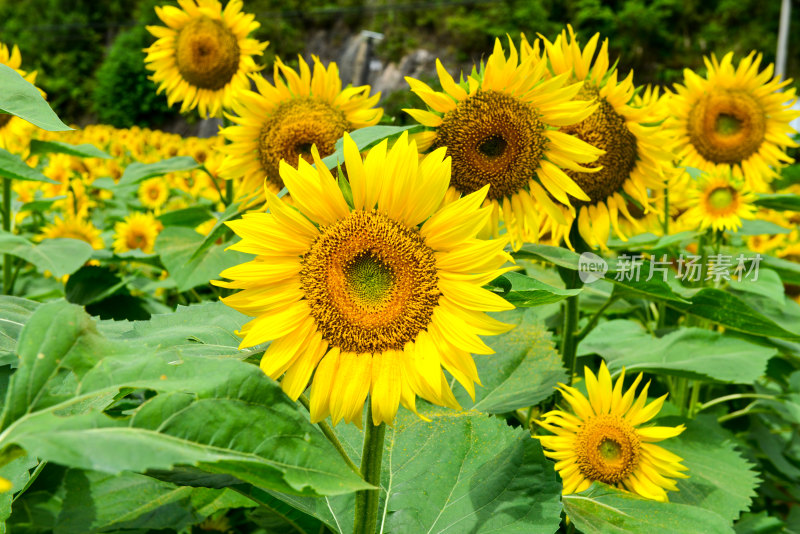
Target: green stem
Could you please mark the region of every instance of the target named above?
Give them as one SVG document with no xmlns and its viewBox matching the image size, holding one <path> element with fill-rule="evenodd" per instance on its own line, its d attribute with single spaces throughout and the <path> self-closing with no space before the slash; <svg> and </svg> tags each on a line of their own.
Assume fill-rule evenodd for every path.
<svg viewBox="0 0 800 534">
<path fill-rule="evenodd" d="M 699 406 L 696 412 L 698 413 L 715 405 L 734 400 L 745 399 L 749 398 L 752 399 L 777 400 L 777 397 L 772 395 L 752 393 L 740 393 L 738 394 L 731 394 L 713 399 Z"/>
<path fill-rule="evenodd" d="M 689 418 L 694 418 L 697 412 L 696 407 L 699 401 L 699 395 L 700 391 L 701 381 L 697 380 L 694 380 L 692 386 L 691 394 L 690 396 L 688 408 L 688 414 Z"/>
<path fill-rule="evenodd" d="M 577 345 L 579 341 L 575 335 L 579 316 L 578 301 L 579 296 L 575 295 L 565 299 L 564 314 L 564 319 L 561 344 L 562 359 L 569 374 L 569 380 L 571 385 L 575 374 Z"/>
<path fill-rule="evenodd" d="M 582 340 L 593 330 L 597 323 L 604 313 L 619 297 L 612 295 L 603 305 L 592 317 L 589 322 L 575 337 L 578 342 Z"/>
<path fill-rule="evenodd" d="M 741 410 L 724 415 L 717 418 L 718 423 L 722 423 L 731 420 L 735 418 L 750 414 L 761 413 L 770 413 L 770 410 L 761 410 L 753 409 L 754 406 L 756 406 L 757 402 L 753 402 L 746 407 Z"/>
<path fill-rule="evenodd" d="M 3 176 L 3 216 L 2 227 L 5 232 L 11 232 L 11 179 Z M 3 294 L 10 294 L 12 278 L 12 256 L 9 254 L 5 254 L 3 260 L 3 267 L 4 271 L 3 280 Z"/>
<path fill-rule="evenodd" d="M 330 426 L 325 420 L 324 420 L 317 423 L 318 426 L 327 439 L 328 439 L 344 460 L 347 465 L 356 472 L 360 472 L 359 468 L 350 458 L 346 452 L 342 444 Z M 305 395 L 300 395 L 299 400 L 310 413 L 310 403 L 308 399 Z"/>
<path fill-rule="evenodd" d="M 366 482 L 376 487 L 377 489 L 357 491 L 356 496 L 355 511 L 354 534 L 374 534 L 377 525 L 380 490 L 381 464 L 384 445 L 385 427 L 384 422 L 377 426 L 372 424 L 372 409 L 370 401 L 369 406 L 363 445 L 360 473 Z"/>
<path fill-rule="evenodd" d="M 234 193 L 233 180 L 227 179 L 225 182 L 225 202 L 224 200 L 226 206 L 230 205 L 234 200 Z"/>
</svg>

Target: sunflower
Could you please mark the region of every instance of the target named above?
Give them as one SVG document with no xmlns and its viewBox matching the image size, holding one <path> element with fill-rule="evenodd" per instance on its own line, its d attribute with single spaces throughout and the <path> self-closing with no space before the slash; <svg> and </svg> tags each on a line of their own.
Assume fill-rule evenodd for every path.
<svg viewBox="0 0 800 534">
<path fill-rule="evenodd" d="M 753 203 L 756 199 L 756 195 L 745 189 L 732 177 L 723 173 L 714 173 L 700 177 L 688 193 L 691 206 L 680 218 L 686 227 L 704 230 L 710 228 L 720 231 L 736 231 L 742 226 L 741 219 L 754 219 L 758 208 Z"/>
<path fill-rule="evenodd" d="M 56 215 L 53 223 L 44 227 L 36 240 L 59 238 L 69 238 L 81 240 L 89 244 L 96 250 L 103 249 L 105 245 L 101 237 L 101 231 L 89 221 L 83 218 L 69 215 L 63 219 Z"/>
<path fill-rule="evenodd" d="M 712 53 L 711 59 L 704 58 L 708 72 L 705 78 L 688 69 L 684 70 L 684 85 L 675 85 L 676 94 L 670 99 L 672 117 L 668 125 L 678 139 L 678 151 L 684 165 L 715 173 L 731 174 L 738 179 L 744 177 L 751 189 L 764 191 L 767 183 L 777 175 L 775 168 L 794 161 L 785 152 L 786 148 L 798 146 L 789 137 L 795 132 L 789 123 L 800 115 L 800 111 L 791 108 L 797 101 L 794 88 L 781 90 L 792 83 L 790 79 L 782 81 L 773 75 L 773 64 L 759 72 L 762 56 L 752 52 L 734 68 L 732 52 L 725 55 L 720 63 Z"/>
<path fill-rule="evenodd" d="M 4 113 L 0 113 L 0 148 L 14 152 L 18 152 L 27 144 L 27 140 L 33 129 L 32 125 L 26 121 L 13 115 Z M 0 43 L 0 63 L 12 68 L 26 80 L 32 84 L 35 82 L 37 73 L 35 71 L 28 73 L 20 68 L 22 60 L 19 49 L 15 44 L 10 51 L 7 45 Z"/>
<path fill-rule="evenodd" d="M 299 74 L 277 58 L 274 73 L 275 86 L 259 75 L 252 76 L 258 92 L 246 91 L 234 101 L 233 109 L 237 115 L 230 118 L 236 124 L 220 131 L 231 143 L 224 148 L 227 156 L 219 172 L 226 179 L 243 178 L 240 190 L 248 192 L 261 191 L 265 185 L 274 192 L 280 191 L 284 185 L 279 172 L 281 160 L 295 166 L 301 157 L 306 161 L 311 161 L 311 147 L 315 145 L 323 157 L 334 153 L 336 141 L 346 132 L 377 124 L 383 113 L 382 109 L 374 108 L 381 94 L 370 95 L 370 86 L 350 87 L 343 90 L 336 63 L 330 63 L 326 69 L 317 57 L 313 56 L 313 74 L 303 58 L 299 58 Z"/>
<path fill-rule="evenodd" d="M 490 208 L 481 208 L 488 186 L 447 205 L 441 206 L 450 181 L 450 160 L 441 148 L 420 160 L 416 144 L 404 133 L 389 151 L 386 140 L 370 150 L 364 162 L 349 134 L 344 136 L 344 156 L 351 194 L 345 196 L 312 147 L 314 166 L 301 160 L 297 169 L 282 161 L 281 172 L 294 208 L 267 190 L 268 213 L 252 213 L 227 224 L 243 239 L 230 248 L 257 255 L 253 261 L 225 270 L 221 275 L 232 280 L 215 284 L 242 291 L 222 300 L 231 307 L 255 318 L 241 329 L 241 348 L 271 341 L 261 360 L 261 369 L 272 378 L 282 377 L 282 389 L 296 400 L 313 377 L 310 394 L 311 421 L 319 421 L 331 415 L 334 425 L 343 419 L 360 425 L 365 398 L 370 396 L 374 424 L 392 423 L 400 403 L 414 411 L 416 395 L 436 404 L 459 408 L 443 368 L 473 396 L 478 374 L 470 353 L 485 354 L 494 353 L 478 336 L 502 333 L 511 328 L 482 313 L 513 308 L 508 302 L 481 287 L 505 271 L 500 268 L 511 257 L 503 251 L 506 240 L 481 240 L 474 237 L 490 218 Z"/>
<path fill-rule="evenodd" d="M 178 0 L 180 8 L 172 6 L 160 6 L 155 8 L 157 14 L 166 26 L 147 26 L 148 30 L 157 38 L 156 42 L 144 51 L 148 53 L 145 59 L 147 69 L 154 71 L 150 79 L 159 84 L 158 92 L 166 91 L 169 105 L 182 100 L 181 113 L 198 107 L 201 116 L 218 116 L 222 108 L 230 108 L 234 93 L 251 87 L 247 74 L 260 70 L 252 56 L 261 55 L 268 44 L 248 38 L 249 34 L 260 26 L 253 15 L 242 13 L 242 0 L 231 0 L 223 9 L 219 0 Z"/>
<path fill-rule="evenodd" d="M 499 38 L 495 42 L 494 50 L 481 73 L 475 72 L 459 85 L 437 59 L 436 66 L 443 92 L 438 92 L 419 80 L 406 77 L 411 88 L 431 110 L 404 109 L 419 123 L 432 129 L 417 135 L 421 150 L 445 147 L 453 162 L 451 189 L 447 198 L 456 198 L 490 185 L 486 203 L 491 206 L 490 230 L 497 237 L 501 218 L 516 250 L 524 243 L 537 241 L 539 232 L 539 205 L 563 222 L 562 212 L 553 200 L 570 206 L 569 196 L 586 202 L 590 199 L 581 188 L 563 169 L 592 172 L 582 165 L 595 161 L 602 151 L 579 139 L 555 128 L 577 124 L 592 114 L 596 106 L 585 100 L 571 100 L 581 89 L 581 84 L 568 84 L 569 72 L 547 80 L 546 60 L 522 38 L 522 57 L 510 39 L 507 59 Z"/>
<path fill-rule="evenodd" d="M 620 215 L 631 222 L 635 219 L 628 208 L 629 204 L 636 204 L 636 210 L 646 214 L 655 208 L 651 191 L 663 191 L 667 172 L 672 166 L 673 153 L 665 149 L 671 142 L 657 121 L 662 108 L 657 95 L 652 92 L 639 100 L 640 107 L 632 106 L 635 90 L 631 73 L 620 82 L 616 68 L 609 68 L 608 41 L 604 40 L 596 56 L 599 34 L 595 34 L 582 50 L 571 26 L 553 42 L 543 39 L 553 74 L 559 76 L 570 74 L 581 83 L 580 91 L 575 95 L 575 99 L 593 102 L 595 111 L 581 122 L 561 127 L 561 132 L 572 135 L 605 151 L 595 162 L 587 164 L 594 172 L 586 172 L 579 169 L 569 169 L 565 172 L 580 186 L 587 196 L 574 207 L 563 207 L 561 220 L 546 216 L 544 225 L 555 245 L 565 240 L 569 246 L 569 229 L 576 220 L 580 236 L 591 246 L 604 248 L 612 230 L 620 239 L 627 240 L 627 235 L 619 225 Z"/>
<path fill-rule="evenodd" d="M 138 192 L 138 196 L 141 203 L 144 207 L 153 210 L 158 210 L 164 205 L 168 198 L 169 194 L 169 189 L 164 179 L 160 177 L 145 180 L 141 183 Z"/>
<path fill-rule="evenodd" d="M 156 219 L 152 213 L 146 213 L 134 212 L 124 218 L 124 220 L 116 223 L 114 228 L 115 232 L 114 238 L 113 247 L 115 253 L 122 253 L 137 249 L 139 249 L 146 254 L 152 253 L 155 241 L 162 227 L 160 222 Z"/>
<path fill-rule="evenodd" d="M 555 435 L 551 436 L 537 436 L 545 450 L 545 455 L 556 461 L 555 467 L 563 480 L 563 494 L 570 494 L 587 490 L 593 481 L 598 481 L 630 491 L 649 499 L 667 501 L 667 490 L 678 491 L 674 478 L 687 478 L 681 458 L 654 443 L 679 435 L 685 430 L 684 424 L 676 427 L 656 426 L 640 427 L 658 414 L 665 400 L 666 394 L 646 405 L 649 382 L 645 385 L 638 398 L 634 400 L 637 388 L 642 379 L 642 374 L 638 375 L 631 387 L 623 395 L 624 369 L 613 388 L 609 371 L 603 361 L 597 377 L 586 367 L 585 376 L 588 399 L 575 388 L 560 383 L 559 391 L 572 408 L 572 413 L 561 410 L 553 410 L 544 414 L 537 424 Z"/>
</svg>

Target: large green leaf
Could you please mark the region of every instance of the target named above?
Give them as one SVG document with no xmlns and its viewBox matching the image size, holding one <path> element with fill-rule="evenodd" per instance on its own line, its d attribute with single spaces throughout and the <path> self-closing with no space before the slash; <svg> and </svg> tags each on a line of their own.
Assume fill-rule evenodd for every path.
<svg viewBox="0 0 800 534">
<path fill-rule="evenodd" d="M 16 350 L 17 340 L 24 325 L 39 305 L 39 303 L 21 298 L 9 296 L 0 296 L 0 365 L 17 362 Z"/>
<path fill-rule="evenodd" d="M 728 292 L 714 288 L 704 288 L 693 296 L 691 304 L 687 304 L 676 302 L 670 302 L 669 305 L 685 313 L 705 319 L 730 329 L 759 336 L 781 338 L 795 341 L 800 340 L 800 324 L 790 332 L 750 306 L 742 299 Z"/>
<path fill-rule="evenodd" d="M 188 171 L 199 168 L 200 164 L 191 157 L 187 156 L 179 156 L 153 163 L 145 163 L 135 162 L 130 164 L 125 170 L 117 185 L 122 186 L 134 185 L 146 179 L 166 174 L 171 172 Z"/>
<path fill-rule="evenodd" d="M 11 153 L 4 149 L 0 148 L 0 176 L 16 180 L 45 182 L 55 184 L 59 183 L 27 165 L 18 155 Z"/>
<path fill-rule="evenodd" d="M 0 467 L 0 476 L 13 484 L 11 491 L 0 493 L 0 533 L 6 532 L 5 527 L 5 522 L 11 516 L 13 499 L 16 494 L 25 488 L 30 479 L 30 470 L 34 468 L 38 463 L 36 459 L 28 455 L 23 455 L 12 460 L 6 464 Z"/>
<path fill-rule="evenodd" d="M 4 64 L 0 64 L 0 84 L 4 88 L 0 93 L 0 111 L 15 115 L 45 130 L 54 131 L 63 131 L 72 129 L 64 124 L 53 111 L 44 99 L 39 89 L 19 75 L 14 69 Z"/>
<path fill-rule="evenodd" d="M 218 279 L 220 272 L 230 267 L 243 263 L 252 259 L 252 255 L 230 250 L 226 251 L 224 245 L 213 245 L 204 251 L 201 255 L 194 257 L 195 252 L 204 242 L 205 237 L 189 227 L 166 227 L 159 235 L 155 244 L 155 251 L 161 258 L 170 275 L 175 281 L 179 291 L 185 291 L 198 286 L 208 284 L 210 280 Z"/>
<path fill-rule="evenodd" d="M 753 383 L 765 373 L 768 360 L 777 354 L 777 350 L 718 332 L 697 328 L 680 328 L 660 338 L 652 337 L 639 323 L 622 319 L 600 323 L 579 345 L 579 356 L 597 354 L 605 359 L 612 373 L 619 372 L 623 366 L 629 371 L 649 372 L 707 380 L 747 384 Z"/>
<path fill-rule="evenodd" d="M 744 459 L 734 448 L 735 441 L 732 435 L 720 427 L 714 416 L 700 415 L 695 420 L 686 422 L 687 429 L 679 436 L 664 442 L 664 447 L 683 458 L 689 478 L 678 480 L 678 492 L 670 492 L 671 502 L 697 506 L 714 512 L 731 522 L 737 519 L 742 511 L 748 511 L 759 481 L 757 473 L 752 470 L 753 466 Z M 659 424 L 674 426 L 680 422 L 676 417 L 660 419 Z"/>
<path fill-rule="evenodd" d="M 160 215 L 157 219 L 165 226 L 185 226 L 193 228 L 213 217 L 213 215 L 206 206 L 198 205 L 183 209 L 167 212 Z"/>
<path fill-rule="evenodd" d="M 84 241 L 68 238 L 46 239 L 39 244 L 35 244 L 23 237 L 0 231 L 0 252 L 18 257 L 32 264 L 41 271 L 50 271 L 56 278 L 72 273 L 79 269 L 90 257 L 92 253 L 92 247 Z"/>
<path fill-rule="evenodd" d="M 158 352 L 134 338 L 108 340 L 98 332 L 95 322 L 78 306 L 59 301 L 40 306 L 25 326 L 18 342 L 20 367 L 11 380 L 4 407 L 0 451 L 17 444 L 31 455 L 63 465 L 114 474 L 126 471 L 167 470 L 180 465 L 203 474 L 205 482 L 225 485 L 239 481 L 280 491 L 308 495 L 348 493 L 369 486 L 337 456 L 337 452 L 295 403 L 291 402 L 276 383 L 264 375 L 257 367 L 234 358 L 183 353 L 163 347 Z M 126 417 L 111 417 L 101 411 L 121 392 L 143 389 L 159 392 Z"/>
<path fill-rule="evenodd" d="M 660 532 L 674 534 L 733 534 L 731 523 L 713 512 L 685 504 L 665 503 L 639 498 L 633 494 L 595 482 L 591 487 L 583 492 L 564 496 L 563 501 L 565 511 L 578 530 L 585 534 L 650 534 Z"/>
<path fill-rule="evenodd" d="M 536 404 L 552 395 L 558 382 L 564 382 L 567 377 L 560 356 L 553 346 L 551 336 L 536 308 L 498 313 L 493 316 L 502 322 L 518 325 L 506 334 L 484 338 L 486 342 L 495 351 L 495 355 L 473 355 L 482 384 L 476 388 L 476 399 L 471 409 L 488 413 L 502 413 Z M 470 406 L 469 398 L 464 394 L 458 397 L 464 407 Z"/>
<path fill-rule="evenodd" d="M 800 195 L 792 194 L 760 194 L 753 204 L 765 208 L 782 211 L 800 211 Z"/>
<path fill-rule="evenodd" d="M 94 158 L 109 159 L 113 157 L 91 144 L 74 145 L 62 142 L 54 141 L 44 141 L 36 139 L 32 139 L 30 143 L 30 154 L 60 153 L 83 158 Z"/>
<path fill-rule="evenodd" d="M 492 285 L 503 289 L 502 297 L 519 308 L 533 307 L 560 301 L 580 293 L 583 289 L 565 289 L 556 287 L 521 273 L 515 272 L 510 272 L 493 281 Z"/>
<path fill-rule="evenodd" d="M 456 533 L 554 533 L 560 521 L 560 483 L 549 461 L 545 459 L 538 441 L 531 438 L 527 430 L 510 428 L 503 420 L 475 412 L 459 412 L 427 407 L 422 403 L 422 413 L 432 421 L 427 422 L 410 412 L 401 410 L 393 428 L 387 428 L 382 475 L 382 494 L 379 528 L 381 532 L 402 534 L 423 532 Z M 272 493 L 323 521 L 336 532 L 350 533 L 353 527 L 353 496 L 316 499 L 293 498 Z M 354 461 L 359 462 L 362 434 L 351 426 L 337 428 L 337 432 Z"/>
</svg>

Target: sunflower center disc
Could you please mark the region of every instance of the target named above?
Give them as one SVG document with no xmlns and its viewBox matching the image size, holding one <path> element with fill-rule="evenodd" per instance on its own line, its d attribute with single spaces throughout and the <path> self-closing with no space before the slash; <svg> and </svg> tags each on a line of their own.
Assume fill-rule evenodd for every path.
<svg viewBox="0 0 800 534">
<path fill-rule="evenodd" d="M 176 63 L 181 76 L 189 83 L 199 88 L 211 90 L 218 90 L 224 87 L 233 77 L 239 68 L 240 52 L 236 36 L 219 21 L 206 17 L 202 17 L 191 21 L 182 28 L 177 38 Z"/>
<path fill-rule="evenodd" d="M 427 246 L 417 232 L 377 212 L 354 211 L 346 218 L 321 228 L 321 235 L 316 239 L 303 259 L 303 267 L 300 274 L 302 289 L 318 328 L 325 340 L 345 352 L 372 353 L 393 349 L 400 350 L 428 325 L 441 294 L 437 286 L 438 275 L 433 251 Z"/>
<path fill-rule="evenodd" d="M 606 152 L 597 161 L 583 165 L 590 168 L 603 167 L 598 172 L 586 173 L 569 170 L 564 170 L 583 190 L 593 203 L 602 202 L 618 190 L 629 177 L 637 162 L 637 143 L 635 135 L 626 126 L 625 118 L 616 112 L 611 104 L 604 98 L 600 98 L 597 110 L 591 115 L 579 123 L 560 129 L 565 133 L 570 134 Z M 593 100 L 594 96 L 590 92 L 585 94 L 586 100 Z"/>
<path fill-rule="evenodd" d="M 142 248 L 147 244 L 147 239 L 145 235 L 138 231 L 131 231 L 128 235 L 126 239 L 126 244 L 127 248 L 131 249 L 135 249 Z"/>
<path fill-rule="evenodd" d="M 438 129 L 433 148 L 447 146 L 447 153 L 452 159 L 452 185 L 463 194 L 472 193 L 487 184 L 492 184 L 487 196 L 491 199 L 499 199 L 512 195 L 525 187 L 539 166 L 546 147 L 547 140 L 544 135 L 544 127 L 532 106 L 506 93 L 494 91 L 478 91 L 475 95 L 460 102 L 455 109 L 444 116 L 442 125 Z"/>
<path fill-rule="evenodd" d="M 723 210 L 729 207 L 734 201 L 734 193 L 731 188 L 724 187 L 715 189 L 708 194 L 708 204 L 716 210 Z"/>
<path fill-rule="evenodd" d="M 633 427 L 620 417 L 607 414 L 602 414 L 589 418 L 577 434 L 577 461 L 580 472 L 589 480 L 598 480 L 608 484 L 616 484 L 629 476 L 639 463 L 640 453 L 640 441 Z"/>
<path fill-rule="evenodd" d="M 265 122 L 259 138 L 258 149 L 261 165 L 271 183 L 282 189 L 283 183 L 279 176 L 279 162 L 284 159 L 291 165 L 296 166 L 300 157 L 311 163 L 311 147 L 315 144 L 322 158 L 334 153 L 336 141 L 352 128 L 344 113 L 324 102 L 311 97 L 301 97 L 292 99 L 279 104 Z"/>
<path fill-rule="evenodd" d="M 761 107 L 753 97 L 743 91 L 715 90 L 699 99 L 689 113 L 688 122 L 688 130 L 690 141 L 698 153 L 707 160 L 716 163 L 731 164 L 740 162 L 746 159 L 758 150 L 764 140 L 766 131 L 766 115 Z"/>
</svg>

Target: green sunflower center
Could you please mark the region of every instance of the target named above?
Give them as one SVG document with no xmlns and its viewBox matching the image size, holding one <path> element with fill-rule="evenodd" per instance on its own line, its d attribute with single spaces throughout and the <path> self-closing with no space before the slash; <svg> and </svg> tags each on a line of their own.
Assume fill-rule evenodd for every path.
<svg viewBox="0 0 800 534">
<path fill-rule="evenodd" d="M 300 157 L 311 163 L 311 147 L 315 144 L 322 158 L 334 153 L 336 141 L 353 128 L 344 113 L 327 103 L 312 97 L 299 97 L 280 103 L 274 110 L 272 114 L 265 119 L 258 142 L 258 149 L 261 166 L 270 182 L 280 189 L 284 186 L 279 174 L 279 162 L 283 160 L 296 167 Z"/>
<path fill-rule="evenodd" d="M 735 200 L 734 192 L 731 188 L 725 187 L 717 188 L 708 194 L 708 204 L 713 208 L 717 210 L 722 210 L 728 208 Z"/>
<path fill-rule="evenodd" d="M 708 161 L 719 164 L 732 164 L 741 162 L 756 153 L 765 139 L 766 129 L 766 114 L 756 99 L 747 92 L 721 89 L 715 89 L 700 97 L 689 112 L 687 126 L 690 142 L 698 153 Z"/>
<path fill-rule="evenodd" d="M 239 69 L 240 51 L 237 38 L 221 21 L 205 17 L 201 17 L 192 20 L 185 25 L 178 34 L 176 47 L 176 62 L 178 70 L 183 78 L 192 85 L 202 89 L 206 89 L 214 91 L 222 89 L 233 77 Z"/>
<path fill-rule="evenodd" d="M 599 171 L 591 173 L 564 170 L 582 189 L 590 198 L 592 204 L 604 201 L 618 191 L 630 176 L 636 165 L 638 157 L 636 137 L 628 128 L 624 119 L 605 98 L 600 98 L 597 110 L 591 115 L 579 123 L 560 129 L 565 133 L 571 134 L 592 145 L 605 151 L 595 162 L 584 164 L 585 167 L 593 168 L 602 167 Z M 597 95 L 597 89 L 582 91 L 577 97 L 582 99 L 593 100 Z"/>
<path fill-rule="evenodd" d="M 539 166 L 547 145 L 543 124 L 532 106 L 507 93 L 481 90 L 474 95 L 460 102 L 455 109 L 444 116 L 442 124 L 438 129 L 433 148 L 447 147 L 447 153 L 452 159 L 452 172 L 451 185 L 464 194 L 472 193 L 487 184 L 491 185 L 487 198 L 498 199 L 510 196 L 527 186 Z"/>
<path fill-rule="evenodd" d="M 577 464 L 582 475 L 592 481 L 598 480 L 607 484 L 616 484 L 627 478 L 639 464 L 641 452 L 641 445 L 640 440 L 634 428 L 621 417 L 609 414 L 603 414 L 590 417 L 576 435 L 576 442 Z"/>
<path fill-rule="evenodd" d="M 301 286 L 318 329 L 326 341 L 344 352 L 371 353 L 401 349 L 429 324 L 441 293 L 437 287 L 438 273 L 433 252 L 417 232 L 377 212 L 352 211 L 348 217 L 320 229 L 321 233 L 302 259 Z"/>
</svg>

